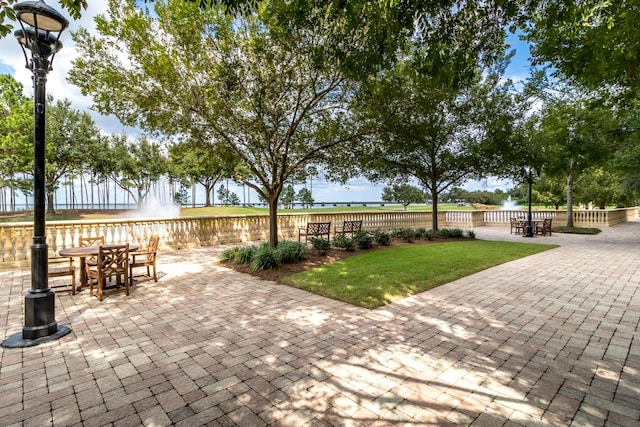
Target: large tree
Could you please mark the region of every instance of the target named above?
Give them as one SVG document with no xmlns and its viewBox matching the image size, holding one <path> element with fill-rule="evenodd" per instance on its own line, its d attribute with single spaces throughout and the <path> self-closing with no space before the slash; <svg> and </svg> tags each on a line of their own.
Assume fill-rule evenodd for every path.
<svg viewBox="0 0 640 427">
<path fill-rule="evenodd" d="M 418 188 L 408 184 L 396 184 L 383 188 L 382 200 L 386 202 L 396 202 L 401 204 L 406 212 L 407 206 L 412 203 L 422 203 L 425 201 L 426 197 L 425 193 Z"/>
<path fill-rule="evenodd" d="M 133 4 L 110 1 L 110 16 L 97 19 L 99 35 L 94 37 L 82 30 L 75 37 L 81 54 L 69 78 L 87 94 L 92 94 L 98 111 L 115 113 L 126 124 L 141 126 L 150 130 L 196 137 L 214 144 L 223 144 L 242 159 L 249 174 L 237 169 L 236 178 L 256 191 L 270 206 L 270 245 L 277 245 L 277 202 L 287 178 L 321 158 L 330 158 L 332 149 L 358 137 L 362 131 L 348 113 L 349 97 L 355 85 L 342 74 L 340 59 L 327 57 L 322 45 L 327 37 L 337 37 L 335 22 L 324 21 L 321 11 L 314 11 L 314 29 L 287 28 L 283 35 L 282 12 L 265 7 L 259 8 L 259 14 L 233 21 L 217 9 L 202 9 L 188 2 L 176 1 L 156 4 L 155 17 L 142 13 Z M 356 49 L 360 46 L 363 31 L 342 35 L 346 44 Z M 284 3 L 276 2 L 274 6 L 284 7 Z"/>
<path fill-rule="evenodd" d="M 433 205 L 432 222 L 434 230 L 438 228 L 438 199 L 441 193 L 466 181 L 496 171 L 503 152 L 507 152 L 513 134 L 514 106 L 509 83 L 500 81 L 499 72 L 482 75 L 478 67 L 474 78 L 466 81 L 456 81 L 450 70 L 445 69 L 438 73 L 425 72 L 421 65 L 424 60 L 421 49 L 413 51 L 413 57 L 402 62 L 393 70 L 375 82 L 363 100 L 365 118 L 381 123 L 380 131 L 358 155 L 362 162 L 362 168 L 369 178 L 378 181 L 412 178 L 417 180 L 431 196 Z"/>
<path fill-rule="evenodd" d="M 546 102 L 542 108 L 532 120 L 536 123 L 530 134 L 530 139 L 541 145 L 541 171 L 550 177 L 562 177 L 565 181 L 567 212 L 567 226 L 573 226 L 573 217 L 574 193 L 576 185 L 589 174 L 612 159 L 619 143 L 622 127 L 615 110 L 570 91 Z"/>
<path fill-rule="evenodd" d="M 96 19 L 99 35 L 93 37 L 86 31 L 78 31 L 75 40 L 81 52 L 69 79 L 81 87 L 83 93 L 93 95 L 96 108 L 101 112 L 114 114 L 125 123 L 168 134 L 204 137 L 226 145 L 242 158 L 251 175 L 237 174 L 235 178 L 255 189 L 270 207 L 270 245 L 277 245 L 277 202 L 286 179 L 306 166 L 337 159 L 340 147 L 370 131 L 352 120 L 349 110 L 349 100 L 358 87 L 354 80 L 365 78 L 395 59 L 397 48 L 405 39 L 413 36 L 422 40 L 430 58 L 431 71 L 449 67 L 451 79 L 456 80 L 473 73 L 476 57 L 491 59 L 504 37 L 504 23 L 517 9 L 512 1 L 489 5 L 484 2 L 423 2 L 399 1 L 394 3 L 361 1 L 256 1 L 253 12 L 232 19 L 216 6 L 202 8 L 200 2 L 168 1 L 154 3 L 155 11 L 146 13 L 137 9 L 134 3 L 110 1 L 109 16 Z"/>
<path fill-rule="evenodd" d="M 125 135 L 115 135 L 110 138 L 109 152 L 112 162 L 111 177 L 118 186 L 132 197 L 138 208 L 142 206 L 150 192 L 152 184 L 156 182 L 168 172 L 168 159 L 163 155 L 160 145 L 143 137 L 134 142 L 130 142 Z"/>
<path fill-rule="evenodd" d="M 33 149 L 32 145 L 33 127 L 33 102 L 22 94 L 22 85 L 9 75 L 1 74 L 0 79 L 0 187 L 9 189 L 9 209 L 14 210 L 16 202 L 16 189 L 26 193 L 32 188 L 30 180 L 24 179 L 25 174 L 32 174 Z M 3 196 L 0 201 L 3 209 L 7 207 L 7 200 Z"/>
<path fill-rule="evenodd" d="M 205 190 L 205 206 L 211 206 L 215 187 L 219 180 L 227 176 L 232 175 L 238 160 L 232 153 L 220 146 L 200 141 L 190 140 L 185 140 L 169 147 L 169 153 L 172 166 L 172 173 L 186 185 L 197 183 L 203 186 Z"/>
<path fill-rule="evenodd" d="M 86 155 L 92 155 L 92 150 L 97 148 L 97 140 L 98 130 L 89 114 L 75 109 L 71 107 L 71 102 L 67 99 L 54 101 L 49 97 L 47 109 L 46 132 L 46 167 L 45 171 L 47 198 L 47 213 L 54 213 L 54 198 L 55 192 L 66 173 L 81 171 Z"/>
</svg>

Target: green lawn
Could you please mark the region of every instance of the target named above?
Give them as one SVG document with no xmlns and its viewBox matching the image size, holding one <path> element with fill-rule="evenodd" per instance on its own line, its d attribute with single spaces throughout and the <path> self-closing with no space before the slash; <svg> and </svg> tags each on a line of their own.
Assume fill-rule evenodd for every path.
<svg viewBox="0 0 640 427">
<path fill-rule="evenodd" d="M 556 245 L 529 243 L 469 240 L 464 241 L 405 246 L 369 252 L 351 257 L 338 262 L 287 277 L 283 281 L 284 283 L 325 296 L 368 308 L 376 308 L 499 264 L 557 247 Z"/>
</svg>

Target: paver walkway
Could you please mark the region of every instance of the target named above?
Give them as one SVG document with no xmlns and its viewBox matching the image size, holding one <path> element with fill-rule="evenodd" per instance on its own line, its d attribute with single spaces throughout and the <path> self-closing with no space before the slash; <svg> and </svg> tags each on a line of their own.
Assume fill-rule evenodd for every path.
<svg viewBox="0 0 640 427">
<path fill-rule="evenodd" d="M 57 341 L 26 349 L 0 349 L 0 425 L 53 426 L 276 425 L 286 426 L 433 425 L 515 426 L 519 425 L 640 426 L 640 220 L 605 230 L 598 236 L 559 235 L 528 240 L 560 243 L 559 248 L 498 266 L 374 311 L 359 308 L 215 266 L 212 262 L 220 247 L 162 253 L 160 259 L 161 281 L 136 286 L 130 297 L 113 294 L 100 303 L 85 290 L 75 296 L 57 295 L 57 323 L 72 327 L 72 333 Z M 0 322 L 3 338 L 21 330 L 24 296 L 30 285 L 28 271 L 0 271 Z M 524 240 L 503 228 L 476 228 L 477 238 Z"/>
</svg>

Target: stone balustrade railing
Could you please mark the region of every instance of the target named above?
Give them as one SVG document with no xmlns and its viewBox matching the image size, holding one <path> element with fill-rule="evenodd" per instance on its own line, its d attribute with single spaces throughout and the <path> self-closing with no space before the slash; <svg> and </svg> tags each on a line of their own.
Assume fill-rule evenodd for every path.
<svg viewBox="0 0 640 427">
<path fill-rule="evenodd" d="M 230 216 L 186 217 L 163 219 L 86 220 L 80 221 L 47 221 L 47 240 L 51 257 L 61 249 L 78 245 L 79 236 L 104 236 L 107 243 L 131 242 L 144 248 L 150 236 L 157 233 L 160 237 L 159 251 L 253 241 L 268 241 L 269 220 L 267 215 L 240 215 Z M 332 228 L 341 227 L 343 220 L 362 219 L 364 230 L 390 230 L 404 228 L 432 228 L 432 213 L 428 211 L 305 213 L 295 214 L 283 213 L 279 215 L 279 239 L 298 240 L 298 228 L 304 228 L 308 222 L 332 222 Z M 28 265 L 33 232 L 33 223 L 0 223 L 0 268 L 9 268 Z M 486 211 L 442 211 L 438 213 L 439 228 L 459 228 L 468 229 L 484 226 L 508 225 L 511 217 L 520 217 L 527 214 L 522 210 L 490 210 Z M 610 227 L 638 217 L 637 207 L 611 210 L 586 210 L 574 211 L 574 225 L 582 227 Z M 554 224 L 566 224 L 566 211 L 546 210 L 532 212 L 533 219 L 554 218 Z"/>
</svg>

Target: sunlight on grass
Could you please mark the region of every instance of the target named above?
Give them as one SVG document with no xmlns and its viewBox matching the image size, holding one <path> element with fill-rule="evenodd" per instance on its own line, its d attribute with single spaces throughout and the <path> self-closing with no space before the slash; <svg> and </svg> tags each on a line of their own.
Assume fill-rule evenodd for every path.
<svg viewBox="0 0 640 427">
<path fill-rule="evenodd" d="M 283 282 L 292 286 L 353 304 L 368 308 L 376 308 L 499 264 L 557 247 L 558 245 L 474 240 L 433 244 L 398 247 L 357 255 L 335 263 L 284 278 Z"/>
</svg>

